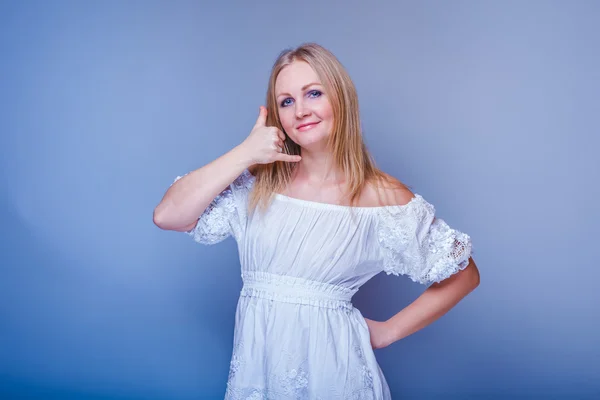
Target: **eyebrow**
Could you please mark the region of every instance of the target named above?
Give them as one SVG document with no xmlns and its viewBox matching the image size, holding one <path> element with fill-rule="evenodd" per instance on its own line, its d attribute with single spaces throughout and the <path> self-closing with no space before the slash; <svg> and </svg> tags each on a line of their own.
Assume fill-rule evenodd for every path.
<svg viewBox="0 0 600 400">
<path fill-rule="evenodd" d="M 317 85 L 321 85 L 320 83 L 316 82 L 312 82 L 302 87 L 301 90 L 303 91 L 310 87 L 310 86 Z M 276 96 L 277 97 L 281 97 L 279 96 L 286 95 L 291 96 L 291 94 L 287 93 L 281 93 Z"/>
</svg>

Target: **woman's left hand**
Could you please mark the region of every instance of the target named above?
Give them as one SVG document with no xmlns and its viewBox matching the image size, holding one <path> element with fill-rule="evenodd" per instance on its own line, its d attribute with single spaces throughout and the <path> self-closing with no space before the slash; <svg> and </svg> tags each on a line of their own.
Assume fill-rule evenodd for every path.
<svg viewBox="0 0 600 400">
<path fill-rule="evenodd" d="M 371 344 L 373 349 L 378 349 L 386 347 L 394 342 L 392 333 L 390 328 L 387 322 L 381 322 L 372 320 L 365 318 L 365 320 L 369 328 Z"/>
</svg>

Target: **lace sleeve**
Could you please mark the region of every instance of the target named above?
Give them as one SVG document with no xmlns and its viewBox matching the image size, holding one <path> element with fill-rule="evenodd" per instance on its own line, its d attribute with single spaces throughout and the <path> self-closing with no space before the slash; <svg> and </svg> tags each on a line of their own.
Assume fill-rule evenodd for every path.
<svg viewBox="0 0 600 400">
<path fill-rule="evenodd" d="M 388 274 L 401 275 L 406 275 L 416 282 L 423 284 L 429 284 L 442 281 L 467 266 L 472 252 L 471 238 L 466 234 L 450 228 L 444 220 L 435 217 L 435 208 L 418 194 L 408 204 L 401 206 L 390 207 L 381 212 L 377 235 L 382 255 L 383 270 Z"/>
<path fill-rule="evenodd" d="M 199 218 L 195 227 L 186 233 L 192 237 L 197 243 L 209 245 L 219 243 L 232 235 L 238 241 L 245 230 L 245 225 L 247 213 L 246 207 L 247 195 L 253 186 L 254 178 L 247 169 L 237 178 L 218 195 L 214 198 Z M 173 183 L 181 178 L 186 175 L 176 177 Z"/>
</svg>

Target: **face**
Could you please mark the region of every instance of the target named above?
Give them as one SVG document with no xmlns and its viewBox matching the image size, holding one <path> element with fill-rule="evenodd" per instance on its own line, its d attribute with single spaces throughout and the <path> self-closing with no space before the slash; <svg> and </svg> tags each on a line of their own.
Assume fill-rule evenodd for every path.
<svg viewBox="0 0 600 400">
<path fill-rule="evenodd" d="M 310 149 L 316 149 L 325 146 L 333 125 L 333 111 L 328 97 L 322 84 L 317 75 L 310 65 L 301 61 L 296 61 L 282 69 L 276 80 L 275 89 L 279 117 L 284 130 L 291 139 L 303 148 Z"/>
</svg>

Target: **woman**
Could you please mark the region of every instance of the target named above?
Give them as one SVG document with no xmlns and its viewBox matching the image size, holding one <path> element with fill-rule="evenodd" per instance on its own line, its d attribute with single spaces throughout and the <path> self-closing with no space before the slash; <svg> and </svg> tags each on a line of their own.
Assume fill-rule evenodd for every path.
<svg viewBox="0 0 600 400">
<path fill-rule="evenodd" d="M 234 345 L 225 399 L 391 399 L 389 388 L 373 353 L 373 348 L 382 348 L 419 330 L 443 315 L 479 284 L 479 273 L 471 257 L 470 236 L 452 229 L 442 219 L 435 219 L 433 206 L 395 179 L 376 168 L 363 143 L 355 88 L 345 69 L 329 51 L 316 44 L 304 44 L 296 49 L 283 52 L 273 66 L 267 93 L 267 108 L 261 107 L 258 119 L 250 134 L 241 144 L 207 165 L 176 179 L 154 211 L 154 223 L 163 229 L 188 232 L 199 243 L 214 244 L 232 235 L 237 241 L 242 271 L 243 285 L 235 317 Z M 388 274 L 405 275 L 418 282 L 430 285 L 416 301 L 385 322 L 366 320 L 351 302 L 351 297 L 366 282 L 382 270 Z"/>
</svg>

